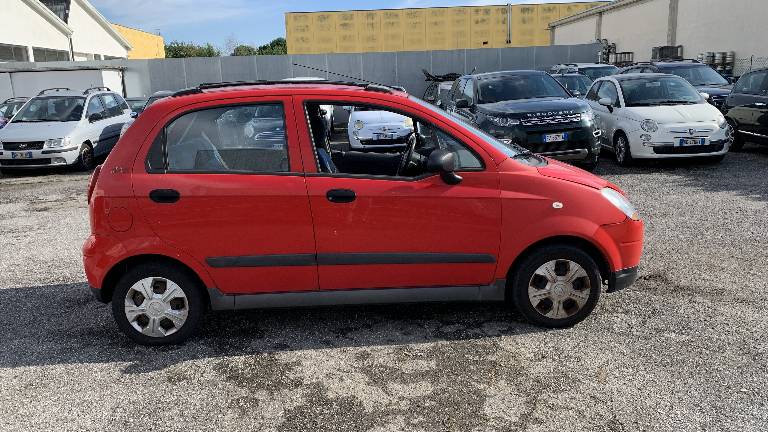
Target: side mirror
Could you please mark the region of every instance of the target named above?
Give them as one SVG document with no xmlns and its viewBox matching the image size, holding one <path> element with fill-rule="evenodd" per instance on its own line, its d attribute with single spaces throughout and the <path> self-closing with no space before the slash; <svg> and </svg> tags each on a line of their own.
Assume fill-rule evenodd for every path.
<svg viewBox="0 0 768 432">
<path fill-rule="evenodd" d="M 613 101 L 609 98 L 602 98 L 598 100 L 599 104 L 606 107 L 611 112 L 613 112 L 614 107 L 613 106 Z"/>
<path fill-rule="evenodd" d="M 572 90 L 571 93 L 574 97 L 578 97 L 577 98 L 582 96 L 582 93 L 580 91 L 576 90 Z"/>
<path fill-rule="evenodd" d="M 89 122 L 93 123 L 94 122 L 99 121 L 103 119 L 103 116 L 99 113 L 94 113 L 89 116 L 88 117 Z"/>
<path fill-rule="evenodd" d="M 459 183 L 463 180 L 461 176 L 457 175 L 455 172 L 457 168 L 457 162 L 455 153 L 444 149 L 436 149 L 429 154 L 426 165 L 428 171 L 440 173 L 442 179 L 446 184 L 455 185 Z"/>
<path fill-rule="evenodd" d="M 132 113 L 131 111 L 130 117 L 134 119 L 138 117 L 139 113 L 135 111 L 133 111 Z"/>
<path fill-rule="evenodd" d="M 471 104 L 469 100 L 462 98 L 463 99 L 458 99 L 455 104 L 455 108 L 460 109 L 470 108 Z"/>
<path fill-rule="evenodd" d="M 326 116 L 328 114 L 327 110 L 323 109 L 320 109 L 320 115 L 322 116 Z"/>
<path fill-rule="evenodd" d="M 698 93 L 706 100 L 709 100 L 710 96 L 710 94 L 703 92 Z"/>
</svg>

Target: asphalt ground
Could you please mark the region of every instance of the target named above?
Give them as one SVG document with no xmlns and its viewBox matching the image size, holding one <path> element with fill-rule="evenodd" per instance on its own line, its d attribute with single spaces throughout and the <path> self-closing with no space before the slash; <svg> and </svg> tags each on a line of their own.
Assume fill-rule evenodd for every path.
<svg viewBox="0 0 768 432">
<path fill-rule="evenodd" d="M 639 282 L 623 292 L 603 296 L 593 316 L 570 330 L 543 330 L 526 324 L 502 304 L 401 305 L 219 313 L 209 316 L 199 336 L 180 347 L 150 348 L 134 345 L 116 329 L 108 306 L 95 301 L 86 287 L 79 249 L 88 232 L 85 174 L 47 171 L 0 177 L 0 430 L 104 431 L 177 430 L 373 431 L 756 431 L 768 429 L 768 224 L 768 147 L 747 145 L 745 153 L 730 154 L 721 165 L 688 161 L 619 168 L 606 158 L 597 172 L 626 190 L 647 222 L 647 241 Z"/>
</svg>

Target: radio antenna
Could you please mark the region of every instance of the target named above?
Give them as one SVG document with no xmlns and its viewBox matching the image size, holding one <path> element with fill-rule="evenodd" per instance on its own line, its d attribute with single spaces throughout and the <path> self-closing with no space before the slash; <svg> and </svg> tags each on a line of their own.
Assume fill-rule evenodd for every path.
<svg viewBox="0 0 768 432">
<path fill-rule="evenodd" d="M 361 82 L 368 83 L 380 86 L 392 88 L 400 90 L 405 90 L 399 86 L 395 86 L 384 84 L 377 82 L 352 76 L 339 73 L 333 72 L 323 69 L 296 63 L 292 63 L 295 66 L 301 67 L 315 71 L 321 72 L 338 76 L 349 79 L 355 80 L 355 82 Z"/>
</svg>

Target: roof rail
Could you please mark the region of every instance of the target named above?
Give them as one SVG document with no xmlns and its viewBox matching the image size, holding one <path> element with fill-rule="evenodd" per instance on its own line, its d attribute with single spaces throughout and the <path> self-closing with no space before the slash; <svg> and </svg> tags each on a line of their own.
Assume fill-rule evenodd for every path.
<svg viewBox="0 0 768 432">
<path fill-rule="evenodd" d="M 41 90 L 38 94 L 38 96 L 41 96 L 47 93 L 48 92 L 70 91 L 72 90 L 69 88 L 62 87 L 58 87 L 56 88 L 50 88 Z"/>
<path fill-rule="evenodd" d="M 206 90 L 231 87 L 246 86 L 279 85 L 323 84 L 341 85 L 359 87 L 369 91 L 388 93 L 393 93 L 393 91 L 406 91 L 401 87 L 392 87 L 383 85 L 343 81 L 319 80 L 314 79 L 312 80 L 278 81 L 267 80 L 247 81 L 221 82 L 217 83 L 204 83 L 194 87 L 180 90 L 174 93 L 172 97 L 184 96 L 194 94 L 199 94 Z"/>
<path fill-rule="evenodd" d="M 3 104 L 8 103 L 17 102 L 26 101 L 30 98 L 24 97 L 13 97 L 6 99 L 3 103 Z"/>
<path fill-rule="evenodd" d="M 97 91 L 111 91 L 111 89 L 107 87 L 103 86 L 99 86 L 97 87 L 93 87 L 86 89 L 83 93 L 83 95 L 87 95 L 92 92 Z"/>
<path fill-rule="evenodd" d="M 697 59 L 693 59 L 675 58 L 662 58 L 655 61 L 660 62 L 685 62 L 700 63 Z"/>
</svg>

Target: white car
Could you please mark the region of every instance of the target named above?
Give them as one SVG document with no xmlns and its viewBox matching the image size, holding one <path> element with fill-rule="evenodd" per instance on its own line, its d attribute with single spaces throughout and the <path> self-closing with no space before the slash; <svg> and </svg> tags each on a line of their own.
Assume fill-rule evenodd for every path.
<svg viewBox="0 0 768 432">
<path fill-rule="evenodd" d="M 722 159 L 729 150 L 732 140 L 732 131 L 722 113 L 716 108 L 707 102 L 708 95 L 699 92 L 683 78 L 667 74 L 627 74 L 600 78 L 593 83 L 586 97 L 595 114 L 595 122 L 602 131 L 601 144 L 615 153 L 617 162 L 621 165 L 627 165 L 636 159 L 648 159 L 706 157 Z"/>
<path fill-rule="evenodd" d="M 130 119 L 130 109 L 122 97 L 105 87 L 96 87 L 81 92 L 63 88 L 43 90 L 35 97 L 29 100 L 23 107 L 0 132 L 0 167 L 4 170 L 10 169 L 76 165 L 79 169 L 88 170 L 94 166 L 96 157 L 107 154 L 117 142 L 122 125 Z"/>
<path fill-rule="evenodd" d="M 351 149 L 356 150 L 387 150 L 405 146 L 409 135 L 414 131 L 412 118 L 388 111 L 368 110 L 357 108 L 350 112 L 348 127 L 348 136 Z"/>
</svg>

